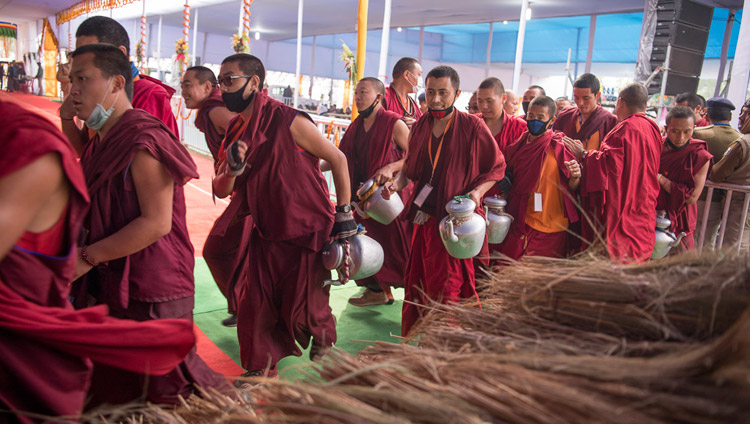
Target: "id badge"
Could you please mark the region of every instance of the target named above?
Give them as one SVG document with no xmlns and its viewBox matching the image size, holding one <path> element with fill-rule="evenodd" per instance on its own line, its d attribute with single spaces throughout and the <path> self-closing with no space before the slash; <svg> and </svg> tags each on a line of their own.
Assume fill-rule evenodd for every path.
<svg viewBox="0 0 750 424">
<path fill-rule="evenodd" d="M 414 201 L 414 203 L 417 207 L 421 207 L 426 199 L 433 189 L 433 187 L 429 184 L 424 185 L 416 197 Z"/>
<path fill-rule="evenodd" d="M 534 194 L 534 212 L 541 212 L 542 210 L 542 194 L 537 192 L 535 193 Z"/>
</svg>

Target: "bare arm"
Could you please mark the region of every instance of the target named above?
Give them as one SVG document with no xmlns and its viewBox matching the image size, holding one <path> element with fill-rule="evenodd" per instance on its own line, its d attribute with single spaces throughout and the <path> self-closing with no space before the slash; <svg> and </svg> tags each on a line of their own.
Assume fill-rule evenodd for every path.
<svg viewBox="0 0 750 424">
<path fill-rule="evenodd" d="M 382 185 L 391 180 L 396 173 L 400 172 L 405 161 L 405 157 L 401 159 L 388 164 L 376 171 L 372 178 L 378 183 L 376 184 Z M 409 151 L 408 150 L 409 127 L 401 120 L 397 120 L 393 132 L 392 138 L 396 146 L 405 152 Z"/>
<path fill-rule="evenodd" d="M 351 192 L 350 185 L 348 167 L 345 155 L 333 144 L 322 135 L 314 124 L 305 118 L 299 119 L 295 118 L 291 126 L 291 132 L 296 144 L 301 148 L 313 155 L 324 160 L 330 164 L 336 190 L 338 205 L 346 205 L 350 203 Z"/>
<path fill-rule="evenodd" d="M 221 134 L 225 133 L 231 119 L 233 119 L 237 114 L 229 111 L 226 107 L 218 106 L 209 111 L 209 118 L 211 122 L 219 133 Z"/>
<path fill-rule="evenodd" d="M 87 255 L 95 263 L 107 261 L 124 257 L 142 250 L 166 235 L 171 231 L 174 187 L 175 182 L 160 162 L 144 150 L 139 150 L 135 155 L 130 168 L 141 214 L 132 221 L 115 233 L 87 247 Z M 89 270 L 91 266 L 80 258 L 76 267 L 76 278 Z"/>
<path fill-rule="evenodd" d="M 491 187 L 497 183 L 497 181 L 491 181 L 493 180 L 482 183 L 468 193 L 469 197 L 474 201 L 477 206 L 481 206 L 482 205 L 481 201 L 484 195 Z"/>
<path fill-rule="evenodd" d="M 687 199 L 685 201 L 686 204 L 695 204 L 700 196 L 704 187 L 707 178 L 710 161 L 707 161 L 701 169 L 694 175 L 695 181 L 695 187 L 691 196 Z"/>
<path fill-rule="evenodd" d="M 50 153 L 39 158 L 20 169 L 12 173 L 0 178 L 0 259 L 4 258 L 14 245 L 26 231 L 40 232 L 51 228 L 59 219 L 67 204 L 70 189 L 65 179 L 59 157 L 56 153 Z"/>
</svg>

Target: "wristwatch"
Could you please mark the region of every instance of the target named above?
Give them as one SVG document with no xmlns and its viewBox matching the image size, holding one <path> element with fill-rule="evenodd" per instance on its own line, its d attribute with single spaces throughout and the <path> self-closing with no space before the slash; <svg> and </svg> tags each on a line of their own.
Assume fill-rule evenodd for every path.
<svg viewBox="0 0 750 424">
<path fill-rule="evenodd" d="M 352 211 L 352 209 L 351 205 L 347 204 L 346 205 L 336 206 L 335 208 L 335 212 L 338 213 L 348 213 Z"/>
</svg>

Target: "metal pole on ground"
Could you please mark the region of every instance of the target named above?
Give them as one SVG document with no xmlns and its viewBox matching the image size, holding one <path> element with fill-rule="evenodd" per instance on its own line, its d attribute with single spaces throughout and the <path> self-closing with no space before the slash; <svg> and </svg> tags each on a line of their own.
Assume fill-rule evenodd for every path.
<svg viewBox="0 0 750 424">
<path fill-rule="evenodd" d="M 591 71 L 594 43 L 596 27 L 597 15 L 591 15 L 590 18 L 589 34 L 589 38 L 587 52 L 587 56 L 585 68 L 585 73 L 590 73 Z"/>
<path fill-rule="evenodd" d="M 489 27 L 489 33 L 487 46 L 486 57 L 486 61 L 485 78 L 489 77 L 490 70 L 491 64 L 491 51 L 493 36 L 493 24 L 494 23 L 490 22 Z"/>
<path fill-rule="evenodd" d="M 516 50 L 514 66 L 514 70 L 512 84 L 512 88 L 515 93 L 519 93 L 520 85 L 520 79 L 522 62 L 526 23 L 526 17 L 529 4 L 529 0 L 523 0 L 522 5 L 519 24 L 519 28 L 517 38 Z"/>
<path fill-rule="evenodd" d="M 298 0 L 297 36 L 296 60 L 295 83 L 295 89 L 293 95 L 293 107 L 296 108 L 298 107 L 299 97 L 299 92 L 300 84 L 299 84 L 301 68 L 301 60 L 302 38 L 302 28 L 303 16 L 304 0 Z"/>
<path fill-rule="evenodd" d="M 381 81 L 385 81 L 387 77 L 386 70 L 388 58 L 389 40 L 390 30 L 391 8 L 392 0 L 385 0 L 385 4 L 382 34 L 381 39 L 380 54 L 378 72 L 378 77 Z"/>
</svg>

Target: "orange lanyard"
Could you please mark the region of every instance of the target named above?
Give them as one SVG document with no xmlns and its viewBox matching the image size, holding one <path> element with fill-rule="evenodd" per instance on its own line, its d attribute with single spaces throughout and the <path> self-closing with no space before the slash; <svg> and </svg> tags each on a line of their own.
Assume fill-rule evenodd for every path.
<svg viewBox="0 0 750 424">
<path fill-rule="evenodd" d="M 245 132 L 248 125 L 251 119 L 244 119 L 244 117 L 240 117 L 239 120 L 243 122 L 239 125 L 240 126 L 236 125 L 226 131 L 225 136 L 222 141 L 218 154 L 219 161 L 222 162 L 225 160 L 226 156 L 225 146 L 228 147 L 239 138 Z M 226 141 L 231 137 L 231 140 Z M 237 128 L 236 132 L 233 131 Z"/>
<path fill-rule="evenodd" d="M 428 154 L 432 167 L 432 174 L 430 180 L 430 184 L 440 157 L 445 136 L 448 130 L 455 119 L 455 113 L 453 118 L 449 121 L 444 130 L 442 135 L 434 158 L 433 159 L 432 152 L 432 141 L 433 137 L 431 132 L 428 147 Z"/>
</svg>

